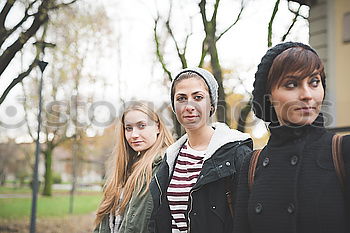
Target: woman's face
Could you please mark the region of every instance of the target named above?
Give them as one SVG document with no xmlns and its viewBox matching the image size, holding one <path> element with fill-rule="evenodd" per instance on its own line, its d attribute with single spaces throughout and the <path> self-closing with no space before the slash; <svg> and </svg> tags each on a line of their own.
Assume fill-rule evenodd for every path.
<svg viewBox="0 0 350 233">
<path fill-rule="evenodd" d="M 133 110 L 126 113 L 124 117 L 124 127 L 125 137 L 128 143 L 133 150 L 137 152 L 143 152 L 150 148 L 156 141 L 159 130 L 158 124 L 154 121 L 146 114 L 137 110 Z"/>
<path fill-rule="evenodd" d="M 209 92 L 206 84 L 202 78 L 197 78 L 193 77 L 179 81 L 175 86 L 174 99 L 174 103 L 176 116 L 180 124 L 187 130 L 195 130 L 207 125 L 209 121 L 210 116 L 211 104 Z"/>
<path fill-rule="evenodd" d="M 280 85 L 276 87 L 272 88 L 271 95 L 271 102 L 273 105 L 278 119 L 280 124 L 283 125 L 289 124 L 306 125 L 313 123 L 319 114 L 321 109 L 321 105 L 324 97 L 324 91 L 321 80 L 321 76 L 316 72 L 307 77 L 301 80 L 296 77 L 290 76 L 283 78 Z"/>
</svg>

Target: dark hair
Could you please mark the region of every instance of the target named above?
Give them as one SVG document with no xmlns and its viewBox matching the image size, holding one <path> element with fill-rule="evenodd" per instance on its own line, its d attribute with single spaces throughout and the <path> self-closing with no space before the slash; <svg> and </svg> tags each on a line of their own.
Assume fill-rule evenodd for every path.
<svg viewBox="0 0 350 233">
<path fill-rule="evenodd" d="M 280 86 L 282 80 L 289 76 L 294 76 L 301 80 L 309 76 L 316 71 L 321 76 L 321 80 L 324 88 L 325 79 L 324 66 L 321 60 L 316 53 L 310 50 L 306 49 L 302 47 L 292 47 L 287 49 L 278 55 L 274 60 L 268 74 L 266 90 L 267 93 L 270 94 L 272 89 Z"/>
</svg>

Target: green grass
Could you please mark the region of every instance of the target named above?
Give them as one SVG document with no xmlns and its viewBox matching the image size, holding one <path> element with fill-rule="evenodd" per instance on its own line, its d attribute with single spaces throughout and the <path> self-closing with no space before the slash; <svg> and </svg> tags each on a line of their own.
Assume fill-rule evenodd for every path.
<svg viewBox="0 0 350 233">
<path fill-rule="evenodd" d="M 60 217 L 68 215 L 69 207 L 69 195 L 65 195 L 63 196 L 43 197 L 39 196 L 38 200 L 37 211 L 37 217 Z M 30 216 L 31 208 L 31 198 L 5 198 L 0 200 L 0 218 L 21 218 Z M 78 195 L 74 197 L 74 205 L 73 214 L 82 214 L 89 213 L 97 209 L 97 207 L 101 199 L 101 195 L 96 194 L 94 195 Z"/>
<path fill-rule="evenodd" d="M 0 186 L 0 194 L 9 194 L 26 193 L 30 193 L 32 192 L 30 187 L 29 186 L 19 187 L 12 187 L 4 186 Z"/>
</svg>

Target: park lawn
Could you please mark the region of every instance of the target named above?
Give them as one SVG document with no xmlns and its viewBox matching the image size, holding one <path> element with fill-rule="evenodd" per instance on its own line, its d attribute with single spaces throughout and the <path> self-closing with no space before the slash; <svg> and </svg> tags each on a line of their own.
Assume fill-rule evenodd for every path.
<svg viewBox="0 0 350 233">
<path fill-rule="evenodd" d="M 38 217 L 60 217 L 68 215 L 69 209 L 69 195 L 64 195 L 62 196 L 58 196 L 46 197 L 40 196 L 38 197 L 37 214 Z M 30 216 L 31 208 L 31 198 L 4 198 L 0 200 L 0 218 L 22 218 Z M 101 199 L 101 194 L 96 194 L 94 195 L 76 195 L 74 198 L 74 203 L 73 214 L 83 214 L 90 213 L 96 209 Z"/>
<path fill-rule="evenodd" d="M 22 193 L 30 193 L 32 192 L 31 188 L 27 186 L 19 187 L 12 187 L 4 186 L 0 186 L 0 194 L 5 194 Z"/>
</svg>

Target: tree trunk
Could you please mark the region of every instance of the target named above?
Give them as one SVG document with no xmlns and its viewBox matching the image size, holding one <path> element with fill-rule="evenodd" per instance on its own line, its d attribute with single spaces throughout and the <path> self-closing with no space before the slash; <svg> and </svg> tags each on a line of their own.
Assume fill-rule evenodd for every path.
<svg viewBox="0 0 350 233">
<path fill-rule="evenodd" d="M 219 86 L 218 91 L 218 98 L 217 117 L 218 121 L 230 124 L 229 120 L 226 115 L 227 106 L 225 98 L 225 94 L 223 86 L 223 80 L 221 68 L 220 64 L 216 45 L 216 41 L 215 32 L 211 32 L 211 33 L 207 35 L 209 36 L 208 41 L 208 45 L 210 57 L 211 57 L 210 62 L 213 74 L 217 81 Z"/>
<path fill-rule="evenodd" d="M 6 175 L 5 172 L 0 172 L 0 186 L 4 186 L 5 184 L 6 179 Z"/>
<path fill-rule="evenodd" d="M 251 105 L 249 101 L 247 104 L 247 105 L 242 108 L 239 116 L 239 122 L 238 120 L 237 130 L 242 131 L 240 132 L 245 132 L 246 122 L 248 115 L 249 114 L 251 110 Z"/>
<path fill-rule="evenodd" d="M 44 186 L 42 195 L 47 196 L 52 196 L 52 158 L 52 148 L 48 148 L 44 151 L 45 159 L 45 169 L 44 182 Z M 49 147 L 49 145 L 47 146 Z"/>
</svg>

